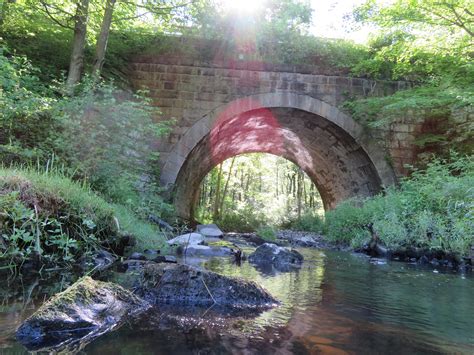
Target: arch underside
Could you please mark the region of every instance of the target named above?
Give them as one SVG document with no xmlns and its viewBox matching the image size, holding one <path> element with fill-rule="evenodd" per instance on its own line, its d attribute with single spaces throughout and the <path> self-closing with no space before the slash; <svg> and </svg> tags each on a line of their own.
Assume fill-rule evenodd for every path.
<svg viewBox="0 0 474 355">
<path fill-rule="evenodd" d="M 279 107 L 275 108 L 261 108 L 248 111 L 219 122 L 197 143 L 187 156 L 177 176 L 175 202 L 178 214 L 185 218 L 193 219 L 193 210 L 201 182 L 211 169 L 228 158 L 241 154 L 258 152 L 274 154 L 290 160 L 303 169 L 317 186 L 326 209 L 331 209 L 339 202 L 352 196 L 370 196 L 380 191 L 382 184 L 376 168 L 363 148 L 351 135 L 334 123 L 316 114 L 294 108 Z"/>
</svg>

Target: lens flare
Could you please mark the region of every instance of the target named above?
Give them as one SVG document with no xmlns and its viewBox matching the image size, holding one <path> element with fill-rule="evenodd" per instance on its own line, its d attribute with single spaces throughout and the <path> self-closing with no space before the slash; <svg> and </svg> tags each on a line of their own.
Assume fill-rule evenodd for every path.
<svg viewBox="0 0 474 355">
<path fill-rule="evenodd" d="M 250 14 L 256 12 L 262 8 L 264 0 L 221 0 L 220 2 L 222 7 L 227 11 L 232 12 L 236 12 Z"/>
</svg>

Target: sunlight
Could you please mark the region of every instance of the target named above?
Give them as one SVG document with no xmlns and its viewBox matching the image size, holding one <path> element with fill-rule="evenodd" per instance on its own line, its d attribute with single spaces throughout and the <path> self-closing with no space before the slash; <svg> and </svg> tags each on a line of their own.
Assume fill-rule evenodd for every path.
<svg viewBox="0 0 474 355">
<path fill-rule="evenodd" d="M 263 7 L 264 0 L 221 0 L 220 2 L 222 7 L 227 11 L 232 12 L 237 12 L 241 13 L 250 14 L 254 13 Z"/>
</svg>

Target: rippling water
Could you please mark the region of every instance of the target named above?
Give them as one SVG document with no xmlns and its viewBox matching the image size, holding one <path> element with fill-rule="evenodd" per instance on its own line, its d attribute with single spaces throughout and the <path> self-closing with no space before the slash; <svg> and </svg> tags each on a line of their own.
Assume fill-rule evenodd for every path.
<svg viewBox="0 0 474 355">
<path fill-rule="evenodd" d="M 246 317 L 232 318 L 215 315 L 212 309 L 199 309 L 181 314 L 165 309 L 157 309 L 133 324 L 126 325 L 84 347 L 82 353 L 93 354 L 223 354 L 227 353 L 256 354 L 290 353 L 305 354 L 329 353 L 334 354 L 454 354 L 474 354 L 474 278 L 470 275 L 440 271 L 409 264 L 368 259 L 364 256 L 346 253 L 302 249 L 305 259 L 302 270 L 282 274 L 271 270 L 258 270 L 248 263 L 238 266 L 225 259 L 213 259 L 205 263 L 205 268 L 230 276 L 237 276 L 256 281 L 282 302 L 281 306 L 252 318 Z M 22 298 L 27 287 L 22 287 L 16 302 L 8 301 L 0 310 L 0 353 L 21 354 L 25 352 L 12 336 L 15 328 L 27 314 L 31 313 L 39 302 L 24 306 Z M 41 285 L 36 287 L 38 298 L 44 297 L 48 289 L 41 289 Z"/>
</svg>

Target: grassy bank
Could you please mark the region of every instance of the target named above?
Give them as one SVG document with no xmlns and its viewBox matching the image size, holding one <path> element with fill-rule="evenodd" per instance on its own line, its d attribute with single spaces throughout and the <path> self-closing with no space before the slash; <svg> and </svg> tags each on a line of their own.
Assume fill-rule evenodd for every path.
<svg viewBox="0 0 474 355">
<path fill-rule="evenodd" d="M 109 243 L 122 234 L 130 234 L 137 239 L 137 248 L 153 247 L 158 248 L 163 245 L 164 237 L 156 227 L 140 220 L 124 206 L 111 204 L 92 192 L 88 186 L 73 181 L 57 173 L 37 172 L 31 169 L 20 169 L 0 168 L 0 258 L 4 260 L 4 264 L 17 265 L 31 258 L 40 258 L 43 262 L 71 266 L 81 257 L 102 248 L 113 247 Z"/>
<path fill-rule="evenodd" d="M 450 161 L 435 160 L 428 165 L 426 170 L 414 172 L 411 177 L 403 180 L 398 187 L 389 187 L 384 194 L 366 199 L 354 199 L 343 202 L 335 209 L 327 213 L 324 227 L 325 235 L 332 241 L 350 245 L 356 249 L 369 242 L 371 235 L 368 225 L 372 224 L 375 232 L 385 246 L 392 250 L 406 246 L 422 248 L 426 250 L 468 255 L 474 243 L 474 161 L 472 157 L 455 158 Z"/>
</svg>

